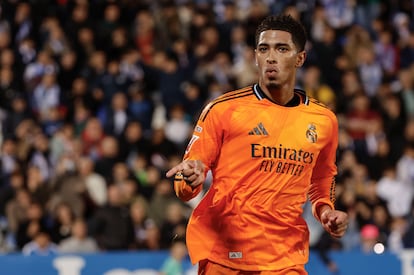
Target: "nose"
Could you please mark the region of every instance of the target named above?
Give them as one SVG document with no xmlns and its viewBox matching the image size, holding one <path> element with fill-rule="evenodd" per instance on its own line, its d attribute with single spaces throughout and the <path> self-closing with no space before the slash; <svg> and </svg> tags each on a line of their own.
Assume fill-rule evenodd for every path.
<svg viewBox="0 0 414 275">
<path fill-rule="evenodd" d="M 267 63 L 271 64 L 276 63 L 277 63 L 277 54 L 276 50 L 272 49 L 270 49 L 266 58 Z"/>
</svg>

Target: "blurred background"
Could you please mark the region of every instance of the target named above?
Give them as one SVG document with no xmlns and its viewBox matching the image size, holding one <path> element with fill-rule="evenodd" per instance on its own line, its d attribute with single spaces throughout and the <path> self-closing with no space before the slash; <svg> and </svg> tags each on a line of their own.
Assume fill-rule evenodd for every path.
<svg viewBox="0 0 414 275">
<path fill-rule="evenodd" d="M 410 250 L 414 245 L 414 1 L 408 0 L 322 0 L 318 1 L 262 0 L 167 0 L 163 1 L 137 0 L 2 0 L 0 4 L 0 211 L 0 263 L 15 260 L 32 268 L 35 263 L 22 255 L 45 256 L 49 261 L 35 261 L 51 267 L 54 257 L 65 254 L 94 256 L 121 252 L 130 255 L 137 265 L 124 264 L 133 271 L 141 264 L 160 272 L 169 256 L 179 260 L 183 272 L 190 269 L 185 253 L 178 244 L 185 236 L 186 222 L 201 196 L 183 204 L 175 197 L 170 179 L 165 178 L 165 171 L 180 161 L 198 115 L 205 103 L 226 92 L 255 83 L 257 74 L 254 58 L 254 32 L 259 22 L 269 14 L 287 13 L 301 20 L 308 32 L 307 61 L 299 71 L 297 86 L 326 105 L 336 113 L 339 121 L 338 175 L 336 181 L 336 208 L 348 212 L 351 222 L 347 235 L 341 240 L 331 239 L 311 216 L 309 205 L 305 205 L 304 214 L 310 226 L 312 252 L 309 267 L 310 274 L 368 274 L 361 266 L 368 265 L 369 274 L 414 274 Z M 161 255 L 159 260 L 145 260 L 148 255 Z M 41 274 L 57 274 L 55 268 Z M 208 191 L 210 177 L 204 187 Z M 410 260 L 404 265 L 403 257 Z"/>
</svg>

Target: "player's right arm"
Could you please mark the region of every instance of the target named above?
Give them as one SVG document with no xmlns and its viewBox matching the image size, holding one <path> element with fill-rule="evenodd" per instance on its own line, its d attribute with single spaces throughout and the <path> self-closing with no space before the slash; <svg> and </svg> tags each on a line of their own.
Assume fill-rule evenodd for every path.
<svg viewBox="0 0 414 275">
<path fill-rule="evenodd" d="M 213 108 L 215 102 L 213 101 L 205 107 L 199 118 L 191 139 L 186 149 L 184 156 L 183 161 L 169 170 L 166 174 L 167 178 L 174 176 L 174 189 L 177 196 L 182 200 L 187 201 L 195 197 L 202 189 L 207 173 L 214 164 L 220 150 L 223 135 L 222 126 L 223 117 L 219 115 L 218 108 Z"/>
<path fill-rule="evenodd" d="M 166 174 L 167 177 L 171 177 L 174 176 L 174 189 L 178 197 L 183 200 L 187 201 L 191 199 L 197 195 L 202 189 L 202 185 L 205 180 L 205 168 L 203 163 L 199 160 L 184 160 L 180 163 L 169 170 Z"/>
</svg>

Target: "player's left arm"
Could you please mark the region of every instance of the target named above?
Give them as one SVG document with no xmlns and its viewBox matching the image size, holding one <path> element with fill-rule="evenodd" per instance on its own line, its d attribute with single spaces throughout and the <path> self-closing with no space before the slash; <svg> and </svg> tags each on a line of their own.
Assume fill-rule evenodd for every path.
<svg viewBox="0 0 414 275">
<path fill-rule="evenodd" d="M 342 237 L 345 233 L 348 223 L 348 215 L 342 211 L 336 210 L 334 205 L 335 201 L 335 176 L 337 172 L 336 161 L 336 153 L 338 141 L 338 124 L 335 116 L 331 116 L 331 124 L 326 126 L 330 128 L 330 140 L 322 150 L 319 155 L 312 174 L 310 190 L 309 191 L 309 198 L 312 203 L 312 212 L 316 219 L 320 221 L 325 230 L 334 237 Z"/>
<path fill-rule="evenodd" d="M 320 218 L 320 221 L 325 230 L 332 236 L 338 238 L 342 237 L 346 232 L 348 225 L 348 216 L 345 212 L 333 209 L 327 205 L 321 205 L 317 210 L 318 214 Z"/>
</svg>

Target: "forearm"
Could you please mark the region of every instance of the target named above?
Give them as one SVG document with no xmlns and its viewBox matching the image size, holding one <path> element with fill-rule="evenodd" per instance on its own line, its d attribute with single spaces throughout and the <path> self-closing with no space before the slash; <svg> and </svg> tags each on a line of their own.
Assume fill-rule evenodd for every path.
<svg viewBox="0 0 414 275">
<path fill-rule="evenodd" d="M 317 220 L 320 220 L 321 215 L 325 210 L 330 209 L 334 209 L 334 199 L 335 193 L 334 195 L 335 184 L 333 180 L 329 178 L 320 179 L 312 183 L 309 193 L 309 198 L 312 204 L 312 212 L 314 216 Z"/>
</svg>

